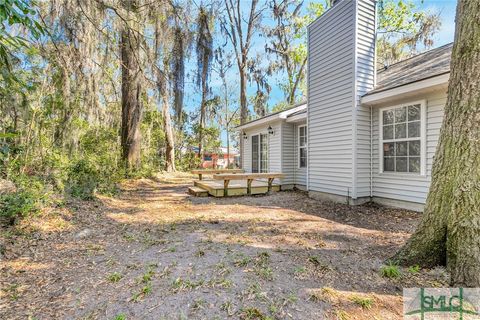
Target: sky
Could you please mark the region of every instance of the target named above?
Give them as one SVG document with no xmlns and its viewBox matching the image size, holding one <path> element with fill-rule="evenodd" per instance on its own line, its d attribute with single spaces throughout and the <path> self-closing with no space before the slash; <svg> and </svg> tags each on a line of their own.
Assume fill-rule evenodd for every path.
<svg viewBox="0 0 480 320">
<path fill-rule="evenodd" d="M 455 22 L 456 0 L 414 0 L 418 7 L 427 11 L 440 14 L 441 24 L 439 32 L 435 35 L 433 48 L 441 46 L 448 43 L 453 42 L 455 27 Z M 187 112 L 193 112 L 197 110 L 200 102 L 199 95 L 193 83 L 186 83 L 185 94 L 185 108 Z M 269 83 L 272 87 L 268 101 L 269 110 L 277 103 L 283 100 L 283 93 L 277 83 L 282 81 L 282 76 L 276 75 L 270 79 Z M 265 54 L 264 48 L 266 39 L 259 34 L 254 35 L 251 53 Z M 233 98 L 237 98 L 238 94 L 238 86 L 236 86 L 238 77 L 238 72 L 235 64 L 229 71 L 228 76 L 232 83 Z M 212 73 L 210 85 L 214 94 L 219 92 L 221 84 L 219 77 L 214 73 Z M 187 72 L 194 74 L 196 65 L 195 58 L 187 64 Z M 249 86 L 247 94 L 254 95 L 255 91 L 254 83 Z M 246 0 L 241 2 L 245 9 L 250 7 L 250 1 Z M 226 145 L 226 134 L 222 131 L 222 145 Z M 271 18 L 265 17 L 262 23 L 268 24 L 272 22 Z M 308 2 L 312 2 L 312 0 L 306 0 L 305 7 Z M 267 59 L 264 60 L 268 63 Z M 219 40 L 224 41 L 224 39 Z"/>
</svg>

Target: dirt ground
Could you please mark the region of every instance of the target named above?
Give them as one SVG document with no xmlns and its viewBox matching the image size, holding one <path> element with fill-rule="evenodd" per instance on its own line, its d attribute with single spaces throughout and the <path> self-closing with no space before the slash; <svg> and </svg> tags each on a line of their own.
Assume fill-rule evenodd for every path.
<svg viewBox="0 0 480 320">
<path fill-rule="evenodd" d="M 19 226 L 2 231 L 3 249 L 1 266 L 0 318 L 6 319 L 292 319 L 402 319 L 402 287 L 434 287 L 444 285 L 449 281 L 444 269 L 426 270 L 400 268 L 401 276 L 387 278 L 382 270 L 385 262 L 406 240 L 418 222 L 418 213 L 369 205 L 353 207 L 314 200 L 299 191 L 278 192 L 267 196 L 239 197 L 223 199 L 190 197 L 186 192 L 187 179 L 166 176 L 153 180 L 130 181 L 123 185 L 121 194 L 114 197 L 100 197 L 94 202 L 70 201 L 63 207 L 53 208 L 42 216 L 22 222 Z"/>
</svg>

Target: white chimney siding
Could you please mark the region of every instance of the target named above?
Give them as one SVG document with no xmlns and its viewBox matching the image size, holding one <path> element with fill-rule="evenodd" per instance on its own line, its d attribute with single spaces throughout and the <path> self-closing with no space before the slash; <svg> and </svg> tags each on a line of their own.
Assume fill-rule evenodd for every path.
<svg viewBox="0 0 480 320">
<path fill-rule="evenodd" d="M 370 196 L 370 109 L 360 105 L 360 97 L 375 86 L 375 0 L 341 0 L 308 27 L 308 117 L 308 164 L 308 187 L 312 196 L 319 195 L 356 199 Z"/>
</svg>

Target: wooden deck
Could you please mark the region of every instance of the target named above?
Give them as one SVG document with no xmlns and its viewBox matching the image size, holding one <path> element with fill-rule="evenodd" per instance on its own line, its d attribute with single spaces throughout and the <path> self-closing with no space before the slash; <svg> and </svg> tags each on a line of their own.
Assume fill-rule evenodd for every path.
<svg viewBox="0 0 480 320">
<path fill-rule="evenodd" d="M 223 181 L 217 180 L 197 180 L 193 182 L 195 186 L 205 190 L 211 195 L 215 197 L 224 197 L 224 186 Z M 248 194 L 247 189 L 247 180 L 233 180 L 229 183 L 228 190 L 228 196 L 239 196 Z M 259 194 L 264 194 L 268 192 L 268 182 L 260 180 L 252 180 L 251 193 L 252 195 Z M 280 184 L 272 184 L 272 191 L 279 191 L 281 188 Z"/>
</svg>

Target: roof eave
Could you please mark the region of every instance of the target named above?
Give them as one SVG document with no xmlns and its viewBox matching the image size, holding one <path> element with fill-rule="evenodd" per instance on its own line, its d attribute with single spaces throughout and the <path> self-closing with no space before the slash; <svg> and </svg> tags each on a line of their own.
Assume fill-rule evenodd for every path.
<svg viewBox="0 0 480 320">
<path fill-rule="evenodd" d="M 376 105 L 391 101 L 398 100 L 415 96 L 419 94 L 424 94 L 433 91 L 445 88 L 448 84 L 450 72 L 448 72 L 437 75 L 428 78 L 405 84 L 400 86 L 379 91 L 376 91 L 368 93 L 361 98 L 361 105 Z"/>
<path fill-rule="evenodd" d="M 239 131 L 259 126 L 267 123 L 271 123 L 275 121 L 282 120 L 286 119 L 289 115 L 302 110 L 306 108 L 307 104 L 305 103 L 289 109 L 284 111 L 279 112 L 271 115 L 268 115 L 262 118 L 257 119 L 252 121 L 236 127 L 235 130 Z"/>
</svg>

